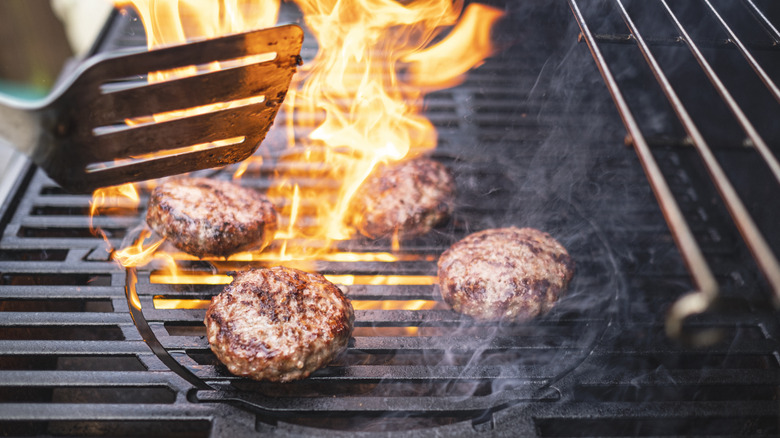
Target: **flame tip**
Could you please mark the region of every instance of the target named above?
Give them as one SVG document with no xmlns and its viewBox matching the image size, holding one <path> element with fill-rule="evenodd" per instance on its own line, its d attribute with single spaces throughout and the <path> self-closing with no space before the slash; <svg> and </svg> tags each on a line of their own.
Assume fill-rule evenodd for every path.
<svg viewBox="0 0 780 438">
<path fill-rule="evenodd" d="M 401 243 L 397 235 L 393 236 L 392 253 L 352 255 L 332 249 L 335 243 L 354 237 L 354 196 L 379 163 L 396 162 L 435 148 L 438 140 L 435 126 L 421 114 L 424 93 L 461 83 L 467 70 L 480 64 L 497 49 L 491 42 L 491 28 L 504 13 L 496 8 L 473 3 L 464 8 L 464 0 L 428 0 L 409 2 L 393 0 L 293 0 L 303 13 L 306 24 L 318 40 L 319 49 L 314 59 L 301 67 L 284 100 L 287 154 L 271 163 L 274 185 L 268 191 L 268 198 L 286 200 L 278 209 L 286 222 L 275 233 L 276 246 L 272 252 L 235 254 L 229 260 L 299 263 L 311 259 L 398 261 Z M 226 0 L 218 2 L 203 0 L 116 0 L 117 6 L 134 6 L 145 26 L 149 48 L 270 26 L 277 22 L 280 0 Z M 143 266 L 156 260 L 168 267 L 172 282 L 181 280 L 173 254 L 161 249 L 164 239 L 145 243 L 147 235 L 131 246 L 111 253 L 112 259 L 126 266 Z M 118 207 L 120 202 L 137 207 L 139 198 L 135 185 L 109 191 L 95 191 L 90 208 L 91 217 Z M 211 63 L 172 71 L 150 72 L 149 82 L 189 76 L 230 67 L 229 63 Z M 251 158 L 237 165 L 232 178 L 243 178 L 252 164 L 264 165 L 262 157 Z M 128 124 L 188 116 L 175 111 L 137 120 L 128 120 Z M 293 161 L 328 164 L 308 170 L 284 165 Z M 340 278 L 344 281 L 370 281 L 352 276 Z M 317 184 L 301 182 L 317 175 Z M 326 181 L 335 181 L 339 187 L 326 187 Z"/>
</svg>

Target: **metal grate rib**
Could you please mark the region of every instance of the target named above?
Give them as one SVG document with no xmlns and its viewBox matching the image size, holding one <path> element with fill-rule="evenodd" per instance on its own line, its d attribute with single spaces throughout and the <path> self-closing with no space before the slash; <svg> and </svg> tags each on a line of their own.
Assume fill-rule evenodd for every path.
<svg viewBox="0 0 780 438">
<path fill-rule="evenodd" d="M 247 382 L 230 375 L 210 352 L 202 323 L 210 297 L 222 290 L 222 286 L 179 284 L 162 284 L 152 281 L 155 270 L 139 269 L 136 283 L 130 275 L 128 287 L 136 290 L 142 311 L 135 319 L 144 318 L 151 328 L 151 335 L 202 383 L 196 397 L 203 401 L 227 400 L 243 403 L 264 411 L 309 416 L 340 416 L 377 411 L 396 414 L 470 417 L 508 404 L 554 397 L 541 389 L 578 364 L 589 352 L 610 319 L 609 313 L 599 313 L 611 306 L 615 296 L 609 293 L 609 276 L 599 277 L 603 270 L 582 256 L 569 299 L 532 327 L 522 325 L 499 327 L 491 323 L 470 323 L 448 309 L 442 301 L 435 283 L 437 255 L 472 229 L 485 227 L 478 222 L 501 215 L 521 221 L 518 212 L 506 212 L 508 194 L 533 205 L 535 194 L 512 191 L 500 165 L 460 162 L 454 170 L 459 183 L 459 205 L 471 205 L 472 209 L 461 209 L 448 227 L 402 245 L 401 251 L 393 251 L 389 240 L 374 241 L 360 238 L 338 243 L 343 250 L 356 253 L 391 252 L 402 261 L 384 262 L 338 262 L 321 259 L 282 262 L 331 276 L 338 285 L 340 276 L 356 276 L 356 284 L 342 286 L 356 307 L 356 332 L 345 356 L 303 382 L 285 385 Z M 533 225 L 556 233 L 574 255 L 586 250 L 592 254 L 606 251 L 576 212 L 559 209 L 554 215 L 540 214 Z M 225 275 L 233 270 L 276 265 L 272 262 L 178 261 L 184 274 Z M 260 166 L 250 166 L 241 181 L 247 186 L 265 187 L 274 174 L 274 157 L 265 157 Z M 479 198 L 480 185 L 469 185 L 468 181 L 485 180 L 486 174 L 505 184 L 490 186 L 505 194 Z M 172 300 L 185 300 L 196 309 L 164 308 Z M 428 310 L 403 309 L 419 299 L 435 306 Z M 330 187 L 326 179 L 316 181 L 319 186 Z M 374 309 L 359 310 L 368 302 Z M 334 399 L 333 393 L 351 396 Z M 578 229 L 577 236 L 564 231 Z M 366 284 L 377 280 L 388 284 Z"/>
</svg>

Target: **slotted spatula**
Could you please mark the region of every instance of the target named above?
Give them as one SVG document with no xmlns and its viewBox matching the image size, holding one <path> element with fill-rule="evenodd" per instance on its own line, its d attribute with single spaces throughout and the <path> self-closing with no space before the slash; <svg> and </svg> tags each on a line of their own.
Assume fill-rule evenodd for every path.
<svg viewBox="0 0 780 438">
<path fill-rule="evenodd" d="M 266 135 L 286 94 L 293 74 L 299 63 L 303 32 L 296 24 L 276 27 L 138 53 L 100 55 L 89 59 L 42 101 L 31 103 L 0 96 L 0 139 L 7 140 L 45 170 L 51 178 L 71 192 L 86 193 L 96 188 L 155 178 L 234 163 L 249 157 Z M 148 72 L 165 71 L 194 65 L 199 66 L 200 74 L 175 80 L 148 83 L 145 78 Z M 185 116 L 179 110 L 205 106 L 204 114 Z M 203 72 L 217 60 L 226 67 L 218 71 Z M 221 102 L 232 102 L 234 107 L 208 107 Z"/>
</svg>

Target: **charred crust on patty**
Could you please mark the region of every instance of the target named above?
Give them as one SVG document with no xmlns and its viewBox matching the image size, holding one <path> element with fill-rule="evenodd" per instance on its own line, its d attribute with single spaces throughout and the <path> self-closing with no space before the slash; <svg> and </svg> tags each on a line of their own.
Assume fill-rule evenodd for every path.
<svg viewBox="0 0 780 438">
<path fill-rule="evenodd" d="M 175 178 L 164 182 L 153 190 L 150 198 L 146 216 L 147 224 L 156 232 L 181 250 L 199 257 L 212 256 L 224 257 L 239 251 L 254 249 L 261 249 L 269 244 L 277 229 L 278 215 L 272 203 L 261 192 L 229 182 L 204 178 Z"/>
<path fill-rule="evenodd" d="M 448 220 L 454 209 L 456 184 L 448 169 L 442 164 L 427 158 L 422 157 L 411 160 L 381 166 L 363 183 L 354 196 L 351 206 L 356 213 L 353 224 L 360 233 L 369 238 L 381 238 L 396 235 L 401 238 L 409 238 L 423 235 Z"/>
<path fill-rule="evenodd" d="M 224 291 L 213 298 L 204 320 L 210 348 L 231 373 L 257 380 L 284 382 L 304 378 L 330 362 L 347 347 L 354 325 L 354 312 L 351 304 L 339 288 L 320 275 L 283 267 L 275 267 L 268 269 L 253 269 L 238 273 Z"/>
<path fill-rule="evenodd" d="M 547 313 L 563 294 L 573 276 L 574 262 L 564 247 L 549 234 L 535 229 L 510 227 L 486 230 L 472 234 L 457 242 L 442 254 L 438 262 L 438 274 L 440 290 L 443 298 L 454 310 L 480 320 L 501 320 L 511 322 L 523 322 Z"/>
</svg>

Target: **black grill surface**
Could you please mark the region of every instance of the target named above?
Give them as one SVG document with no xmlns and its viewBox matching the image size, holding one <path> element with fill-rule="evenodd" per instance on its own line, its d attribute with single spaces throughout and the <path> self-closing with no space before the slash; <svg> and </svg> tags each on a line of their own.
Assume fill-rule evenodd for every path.
<svg viewBox="0 0 780 438">
<path fill-rule="evenodd" d="M 386 301 L 388 308 L 356 311 L 356 331 L 346 354 L 308 379 L 288 384 L 259 383 L 231 376 L 209 351 L 205 335 L 203 304 L 223 286 L 202 284 L 157 284 L 153 267 L 130 272 L 111 261 L 107 243 L 90 232 L 90 196 L 68 195 L 32 166 L 3 206 L 0 276 L 0 435 L 122 436 L 249 436 L 263 432 L 280 436 L 398 431 L 413 437 L 440 434 L 470 436 L 665 436 L 778 435 L 780 356 L 777 321 L 759 273 L 734 226 L 682 140 L 658 134 L 653 151 L 728 300 L 728 312 L 709 312 L 687 322 L 692 327 L 721 329 L 720 341 L 706 348 L 695 348 L 668 338 L 663 331 L 667 309 L 694 287 L 635 153 L 624 145 L 625 131 L 586 45 L 576 41 L 579 31 L 566 5 L 510 5 L 498 37 L 513 45 L 470 73 L 465 84 L 427 96 L 426 109 L 441 137 L 433 157 L 453 170 L 459 189 L 455 217 L 441 230 L 402 245 L 396 262 L 353 262 L 326 258 L 285 264 L 338 277 L 355 275 L 355 284 L 342 286 L 357 306 Z M 476 324 L 447 310 L 434 283 L 437 256 L 452 243 L 473 231 L 510 225 L 536 227 L 551 233 L 569 249 L 578 267 L 568 295 L 549 315 L 523 325 Z M 259 151 L 264 160 L 249 165 L 241 184 L 267 189 L 280 162 L 287 156 L 283 113 Z M 143 189 L 140 209 L 114 209 L 93 219 L 115 248 L 134 238 L 142 222 L 148 190 Z M 106 37 L 103 50 L 143 44 L 143 30 L 131 15 L 119 15 Z M 252 266 L 272 266 L 275 261 L 204 261 L 181 258 L 177 265 L 190 275 L 222 274 Z M 340 251 L 366 253 L 392 252 L 391 242 L 356 239 L 339 243 Z M 178 299 L 197 304 L 195 309 L 167 309 L 163 303 Z M 403 304 L 420 299 L 435 306 L 427 310 L 403 310 Z M 302 55 L 310 60 L 317 48 L 308 34 Z M 230 178 L 235 167 L 204 173 L 216 178 Z M 137 296 L 141 309 L 131 315 L 127 297 Z M 298 181 L 328 188 L 330 182 L 315 179 Z M 657 44 L 676 47 L 659 37 Z"/>
</svg>

